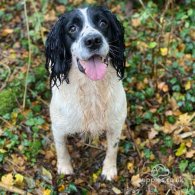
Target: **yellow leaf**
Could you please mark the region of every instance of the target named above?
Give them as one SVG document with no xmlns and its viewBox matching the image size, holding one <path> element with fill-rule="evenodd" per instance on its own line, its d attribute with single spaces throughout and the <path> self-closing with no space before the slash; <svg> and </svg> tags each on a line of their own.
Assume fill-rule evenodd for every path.
<svg viewBox="0 0 195 195">
<path fill-rule="evenodd" d="M 194 113 L 191 115 L 190 115 L 187 113 L 180 115 L 178 120 L 177 123 L 178 125 L 187 126 L 189 125 L 192 120 L 195 116 L 195 113 Z"/>
<path fill-rule="evenodd" d="M 65 190 L 65 186 L 63 185 L 62 185 L 58 187 L 58 191 L 61 192 Z"/>
<path fill-rule="evenodd" d="M 43 195 L 51 195 L 51 190 L 47 189 L 46 188 L 43 192 Z"/>
<path fill-rule="evenodd" d="M 177 155 L 175 156 L 180 156 L 186 153 L 186 148 L 185 143 L 181 143 L 179 148 L 177 150 L 175 154 Z"/>
<path fill-rule="evenodd" d="M 8 173 L 10 174 L 7 174 L 3 176 L 2 177 L 1 179 L 2 183 L 8 186 L 13 186 L 13 180 L 14 182 L 12 173 Z"/>
<path fill-rule="evenodd" d="M 168 49 L 166 48 L 160 48 L 160 52 L 162 56 L 166 56 L 168 53 Z"/>
<path fill-rule="evenodd" d="M 13 182 L 17 185 L 21 186 L 23 183 L 24 179 L 23 175 L 19 174 L 16 174 L 15 177 L 15 181 Z"/>
<path fill-rule="evenodd" d="M 0 153 L 2 154 L 6 152 L 6 150 L 2 149 L 0 149 Z"/>
<path fill-rule="evenodd" d="M 127 167 L 127 168 L 131 174 L 134 170 L 134 164 L 132 162 L 128 162 Z"/>
<path fill-rule="evenodd" d="M 192 182 L 195 187 L 195 179 L 193 179 Z"/>
<path fill-rule="evenodd" d="M 92 176 L 93 182 L 96 182 L 98 177 L 98 175 L 94 173 L 93 174 Z"/>
<path fill-rule="evenodd" d="M 136 187 L 140 187 L 141 181 L 142 181 L 139 174 L 135 175 L 133 175 L 131 179 L 131 184 Z"/>
<path fill-rule="evenodd" d="M 187 90 L 191 89 L 191 81 L 190 80 L 186 82 L 184 86 L 185 88 L 185 90 Z"/>
</svg>

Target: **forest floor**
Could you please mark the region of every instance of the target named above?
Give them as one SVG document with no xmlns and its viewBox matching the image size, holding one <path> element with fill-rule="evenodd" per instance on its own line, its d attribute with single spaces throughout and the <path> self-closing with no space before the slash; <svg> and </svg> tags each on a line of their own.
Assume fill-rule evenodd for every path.
<svg viewBox="0 0 195 195">
<path fill-rule="evenodd" d="M 103 1 L 85 0 L 63 0 L 11 1 L 1 0 L 0 5 L 0 195 L 11 194 L 41 194 L 45 195 L 66 194 L 139 194 L 158 195 L 156 194 L 195 195 L 195 61 L 195 12 L 193 8 L 194 0 L 163 1 L 159 0 L 149 1 L 135 0 L 131 2 L 114 0 Z M 106 142 L 104 135 L 97 139 L 85 141 L 78 135 L 69 137 L 68 146 L 72 159 L 75 174 L 71 176 L 58 175 L 56 169 L 56 157 L 53 137 L 51 131 L 48 106 L 51 96 L 48 73 L 45 69 L 45 40 L 52 26 L 60 15 L 76 7 L 95 3 L 105 5 L 115 13 L 125 28 L 125 38 L 127 62 L 124 82 L 128 103 L 128 115 L 120 142 L 117 162 L 118 166 L 118 175 L 113 182 L 106 181 L 101 177 L 102 163 L 105 156 Z M 29 24 L 29 34 L 26 28 Z"/>
</svg>

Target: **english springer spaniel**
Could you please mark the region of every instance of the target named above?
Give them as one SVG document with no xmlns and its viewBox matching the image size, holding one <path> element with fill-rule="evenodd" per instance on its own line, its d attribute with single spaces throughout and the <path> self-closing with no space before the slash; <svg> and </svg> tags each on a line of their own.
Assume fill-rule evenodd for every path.
<svg viewBox="0 0 195 195">
<path fill-rule="evenodd" d="M 80 133 L 88 133 L 94 135 L 99 135 L 106 131 L 107 139 L 107 149 L 106 156 L 104 161 L 102 174 L 108 180 L 112 180 L 117 174 L 116 160 L 117 156 L 118 145 L 123 124 L 125 120 L 127 112 L 126 97 L 121 80 L 124 74 L 125 60 L 124 52 L 125 48 L 124 41 L 124 31 L 122 26 L 115 16 L 110 11 L 103 7 L 99 6 L 95 6 L 82 9 L 76 9 L 61 16 L 52 29 L 48 36 L 46 43 L 46 67 L 50 72 L 50 82 L 52 89 L 52 97 L 50 105 L 50 113 L 52 124 L 52 128 L 57 154 L 57 165 L 58 173 L 69 174 L 73 174 L 73 169 L 71 163 L 70 156 L 66 146 L 66 139 L 69 134 Z"/>
</svg>

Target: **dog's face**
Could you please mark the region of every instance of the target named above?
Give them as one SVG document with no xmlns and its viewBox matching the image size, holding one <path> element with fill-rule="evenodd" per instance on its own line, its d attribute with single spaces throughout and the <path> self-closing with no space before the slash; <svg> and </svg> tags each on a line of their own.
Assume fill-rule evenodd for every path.
<svg viewBox="0 0 195 195">
<path fill-rule="evenodd" d="M 124 33 L 123 28 L 117 19 L 115 15 L 114 15 L 104 7 L 90 7 L 83 9 L 77 9 L 73 11 L 66 13 L 62 16 L 61 16 L 52 29 L 48 36 L 46 44 L 46 67 L 51 69 L 51 80 L 55 86 L 57 80 L 61 81 L 65 80 L 68 81 L 68 74 L 70 69 L 72 65 L 77 67 L 80 72 L 85 74 L 92 80 L 100 80 L 104 78 L 109 60 L 116 70 L 118 77 L 123 78 L 125 60 L 124 53 L 125 46 L 124 45 Z M 72 63 L 73 59 L 76 63 Z"/>
</svg>

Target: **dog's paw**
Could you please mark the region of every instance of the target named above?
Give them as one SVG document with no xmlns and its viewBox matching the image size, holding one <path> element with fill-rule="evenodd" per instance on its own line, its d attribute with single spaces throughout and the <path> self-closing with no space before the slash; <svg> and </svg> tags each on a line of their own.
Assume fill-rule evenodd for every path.
<svg viewBox="0 0 195 195">
<path fill-rule="evenodd" d="M 104 179 L 105 177 L 105 179 L 110 181 L 114 179 L 115 177 L 116 179 L 117 174 L 117 170 L 116 166 L 108 166 L 104 165 L 103 168 L 102 175 Z"/>
<path fill-rule="evenodd" d="M 57 170 L 58 170 L 58 174 L 61 174 L 70 175 L 74 173 L 73 170 L 72 165 L 71 167 L 71 163 L 70 165 L 66 165 L 61 163 L 58 163 Z"/>
</svg>

